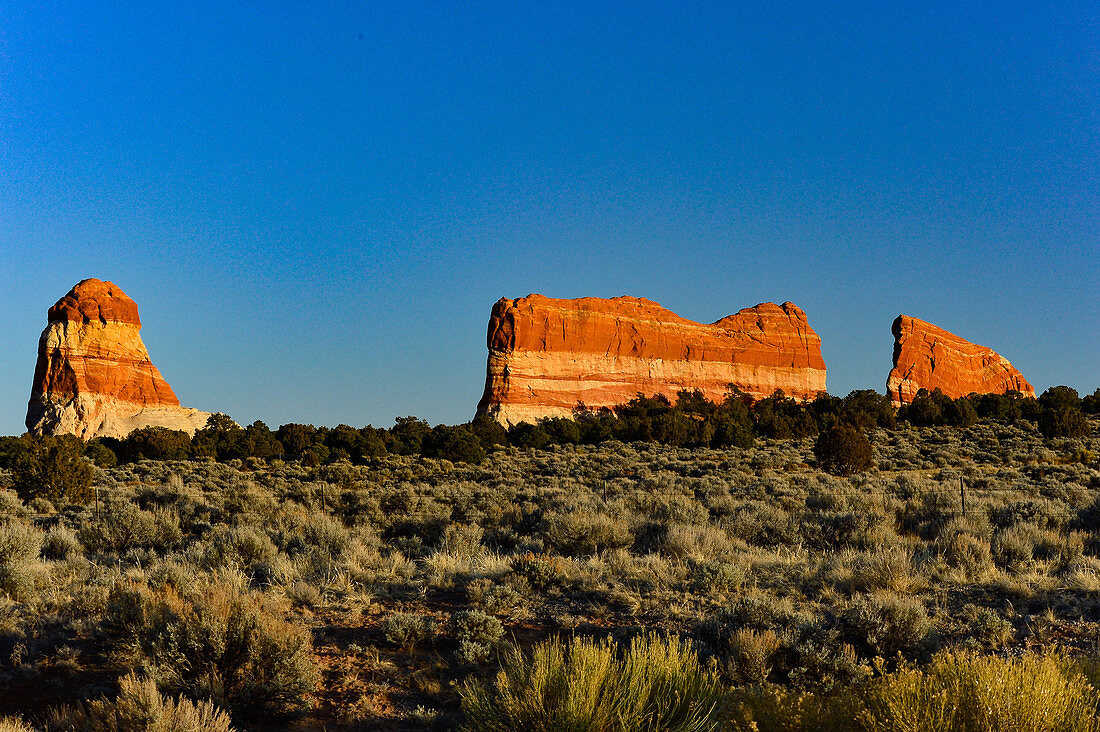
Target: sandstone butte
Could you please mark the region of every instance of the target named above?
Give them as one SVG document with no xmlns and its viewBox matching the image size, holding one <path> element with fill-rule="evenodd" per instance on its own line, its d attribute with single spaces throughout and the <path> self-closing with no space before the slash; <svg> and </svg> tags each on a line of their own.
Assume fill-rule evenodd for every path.
<svg viewBox="0 0 1100 732">
<path fill-rule="evenodd" d="M 826 369 L 820 350 L 820 338 L 808 324 L 804 311 L 791 303 L 763 303 L 707 325 L 687 320 L 649 300 L 636 297 L 556 299 L 534 294 L 514 300 L 503 298 L 494 305 L 488 327 L 488 357 L 485 390 L 477 409 L 506 424 L 570 415 L 579 402 L 590 408 L 618 406 L 640 394 L 663 394 L 675 401 L 677 391 L 699 389 L 709 400 L 722 401 L 731 383 L 755 399 L 770 396 L 777 389 L 796 399 L 810 399 L 825 389 Z"/>
<path fill-rule="evenodd" d="M 896 408 L 903 403 L 910 403 L 921 388 L 932 391 L 938 387 L 947 397 L 956 398 L 972 393 L 992 393 L 1001 394 L 1008 390 L 1018 391 L 1027 396 L 1034 396 L 1034 389 L 1018 370 L 1006 359 L 989 348 L 972 343 L 927 322 L 900 314 L 893 323 L 892 330 L 894 336 L 893 367 L 887 380 L 887 392 Z"/>
<path fill-rule="evenodd" d="M 85 279 L 48 310 L 48 324 L 40 338 L 38 356 L 26 421 L 27 428 L 34 434 L 75 434 L 86 440 L 98 437 L 123 437 L 134 429 L 151 426 L 161 426 L 191 433 L 205 425 L 209 413 L 182 407 L 173 391 L 152 362 L 139 333 L 141 326 L 136 303 L 114 284 L 96 279 Z"/>
</svg>

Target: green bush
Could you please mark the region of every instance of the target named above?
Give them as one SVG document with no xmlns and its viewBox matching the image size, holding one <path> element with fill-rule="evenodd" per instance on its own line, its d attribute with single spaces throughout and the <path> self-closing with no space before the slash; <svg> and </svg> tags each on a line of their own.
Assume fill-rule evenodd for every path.
<svg viewBox="0 0 1100 732">
<path fill-rule="evenodd" d="M 689 644 L 678 638 L 646 634 L 635 638 L 624 655 L 610 642 L 579 638 L 564 644 L 559 638 L 538 644 L 528 655 L 511 647 L 492 687 L 469 681 L 461 690 L 465 721 L 462 728 L 468 732 L 509 732 L 523 730 L 612 732 L 671 730 L 687 732 L 721 729 L 723 692 L 713 673 L 703 667 Z"/>
<path fill-rule="evenodd" d="M 548 542 L 564 554 L 575 556 L 583 556 L 597 554 L 602 550 L 620 548 L 629 546 L 635 541 L 629 525 L 624 519 L 603 513 L 585 510 L 549 513 L 543 520 L 542 530 Z"/>
<path fill-rule="evenodd" d="M 460 661 L 467 663 L 480 663 L 487 660 L 492 651 L 503 635 L 503 626 L 498 619 L 479 610 L 466 610 L 452 615 L 451 622 L 458 644 L 457 656 Z"/>
<path fill-rule="evenodd" d="M 422 453 L 424 457 L 444 459 L 454 462 L 463 462 L 473 464 L 481 464 L 485 459 L 486 455 L 485 450 L 477 436 L 467 426 L 454 426 L 438 425 L 425 435 L 422 442 Z"/>
<path fill-rule="evenodd" d="M 44 498 L 58 505 L 64 502 L 75 503 L 86 503 L 94 497 L 92 486 L 95 473 L 91 464 L 83 458 L 83 443 L 78 437 L 68 435 L 57 437 L 46 436 L 42 437 L 23 436 L 20 440 L 17 454 L 11 467 L 12 477 L 12 486 L 21 499 L 28 502 L 36 498 Z"/>
<path fill-rule="evenodd" d="M 186 460 L 191 452 L 191 438 L 186 432 L 157 426 L 152 426 L 133 430 L 118 445 L 118 457 L 124 462 L 135 462 L 143 459 L 162 460 Z"/>
<path fill-rule="evenodd" d="M 868 655 L 889 658 L 898 653 L 913 654 L 921 645 L 929 634 L 932 626 L 925 608 L 918 600 L 887 595 L 882 597 L 864 597 L 857 601 L 845 614 L 845 619 L 852 642 L 868 651 Z"/>
<path fill-rule="evenodd" d="M 1063 407 L 1061 408 L 1046 408 L 1041 411 L 1038 422 L 1039 431 L 1044 437 L 1051 438 L 1059 437 L 1076 438 L 1086 438 L 1090 435 L 1091 429 L 1087 419 L 1077 407 Z"/>
<path fill-rule="evenodd" d="M 408 650 L 432 637 L 436 631 L 436 624 L 430 617 L 414 613 L 398 612 L 389 616 L 382 624 L 382 630 L 388 642 L 399 648 Z"/>
<path fill-rule="evenodd" d="M 872 451 L 868 439 L 861 431 L 846 425 L 839 425 L 820 434 L 815 442 L 813 450 L 819 465 L 823 470 L 835 475 L 848 476 L 872 467 Z"/>
</svg>

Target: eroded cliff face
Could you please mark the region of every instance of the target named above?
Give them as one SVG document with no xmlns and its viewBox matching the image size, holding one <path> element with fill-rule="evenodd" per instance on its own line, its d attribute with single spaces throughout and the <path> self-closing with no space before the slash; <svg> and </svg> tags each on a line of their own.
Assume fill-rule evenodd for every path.
<svg viewBox="0 0 1100 732">
<path fill-rule="evenodd" d="M 731 383 L 754 398 L 768 397 L 778 388 L 796 399 L 810 399 L 825 388 L 826 369 L 820 352 L 820 339 L 809 325 L 804 312 L 792 303 L 762 303 L 708 325 L 687 320 L 649 300 L 635 297 L 560 299 L 532 295 L 514 300 L 503 298 L 493 306 L 488 329 L 488 358 L 485 391 L 477 409 L 505 423 L 533 422 L 542 417 L 570 416 L 579 402 L 590 408 L 619 406 L 637 395 L 665 394 L 674 401 L 680 389 L 699 389 L 711 400 L 722 401 Z"/>
<path fill-rule="evenodd" d="M 40 338 L 38 356 L 26 421 L 27 429 L 36 434 L 75 434 L 86 440 L 96 437 L 123 437 L 134 429 L 149 426 L 162 426 L 191 433 L 205 425 L 209 413 L 182 407 L 174 393 L 150 359 L 139 333 L 141 327 L 136 303 L 114 284 L 94 279 L 87 279 L 80 282 L 49 310 L 47 326 Z"/>
<path fill-rule="evenodd" d="M 903 403 L 910 403 L 921 388 L 932 391 L 938 387 L 947 397 L 956 398 L 972 393 L 992 393 L 1001 394 L 1008 390 L 1016 390 L 1027 396 L 1034 396 L 1034 389 L 1018 370 L 1006 359 L 991 349 L 970 342 L 927 322 L 900 314 L 891 325 L 894 337 L 893 366 L 888 378 L 887 391 L 895 407 Z"/>
</svg>

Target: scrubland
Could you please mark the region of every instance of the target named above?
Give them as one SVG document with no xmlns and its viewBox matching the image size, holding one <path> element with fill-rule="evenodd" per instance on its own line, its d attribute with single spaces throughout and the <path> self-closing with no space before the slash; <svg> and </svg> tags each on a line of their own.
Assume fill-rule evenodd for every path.
<svg viewBox="0 0 1100 732">
<path fill-rule="evenodd" d="M 811 439 L 758 439 L 752 448 L 679 448 L 645 442 L 492 449 L 479 465 L 400 455 L 312 466 L 277 460 L 146 460 L 95 470 L 96 499 L 84 504 L 19 499 L 13 490 L 0 490 L 0 713 L 0 730 L 539 729 L 1095 729 L 1100 681 L 1100 440 L 1093 416 L 1088 437 L 1046 439 L 1031 422 L 985 421 L 966 427 L 871 429 L 872 469 L 841 478 L 818 469 Z"/>
</svg>

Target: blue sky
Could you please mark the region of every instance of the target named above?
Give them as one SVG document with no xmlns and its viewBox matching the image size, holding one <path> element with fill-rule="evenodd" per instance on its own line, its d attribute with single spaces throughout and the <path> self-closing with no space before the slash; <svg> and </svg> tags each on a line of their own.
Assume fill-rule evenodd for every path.
<svg viewBox="0 0 1100 732">
<path fill-rule="evenodd" d="M 1093 3 L 756 3 L 203 3 L 57 3 L 45 1 L 0 6 L 0 285 L 6 314 L 0 326 L 0 434 L 20 433 L 46 309 L 82 277 L 110 278 L 139 303 L 149 353 L 186 406 L 227 412 L 241 422 L 390 425 L 397 414 L 453 423 L 470 418 L 483 386 L 486 320 L 494 300 L 537 292 L 558 297 L 634 295 L 650 297 L 687 318 L 708 322 L 761 301 L 797 302 L 822 338 L 830 393 L 884 387 L 891 356 L 890 322 L 900 311 L 927 320 L 1006 355 L 1040 389 L 1064 383 L 1089 393 L 1100 384 L 1100 16 Z"/>
</svg>

